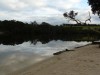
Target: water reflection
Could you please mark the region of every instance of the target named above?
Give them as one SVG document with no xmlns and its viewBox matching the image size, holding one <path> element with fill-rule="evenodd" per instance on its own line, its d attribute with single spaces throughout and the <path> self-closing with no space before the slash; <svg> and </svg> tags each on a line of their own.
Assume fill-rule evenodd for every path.
<svg viewBox="0 0 100 75">
<path fill-rule="evenodd" d="M 5 45 L 1 44 L 0 47 L 0 75 L 5 75 L 9 72 L 15 71 L 22 68 L 26 67 L 35 63 L 42 60 L 52 56 L 54 55 L 52 54 L 58 51 L 60 51 L 66 49 L 74 49 L 72 48 L 88 44 L 89 43 L 91 42 L 84 42 L 86 41 L 82 42 L 69 41 L 65 41 L 57 40 L 58 41 L 53 40 L 51 41 L 47 43 L 43 44 L 40 42 L 35 43 L 37 44 L 32 44 L 30 41 L 22 43 L 23 44 L 13 45 L 15 46 L 9 45 Z"/>
<path fill-rule="evenodd" d="M 12 45 L 21 44 L 24 42 L 28 42 L 29 40 L 32 44 L 36 45 L 34 44 L 38 44 L 36 43 L 40 41 L 43 45 L 44 44 L 51 42 L 49 41 L 55 40 L 70 41 L 78 41 L 76 42 L 83 41 L 91 41 L 89 42 L 93 41 L 100 40 L 100 35 L 89 35 L 88 33 L 86 34 L 75 34 L 71 35 L 73 34 L 69 34 L 63 35 L 64 34 L 54 35 L 48 35 L 50 34 L 42 35 L 33 35 L 35 36 L 29 35 L 4 35 L 0 36 L 0 44 L 8 45 Z"/>
</svg>

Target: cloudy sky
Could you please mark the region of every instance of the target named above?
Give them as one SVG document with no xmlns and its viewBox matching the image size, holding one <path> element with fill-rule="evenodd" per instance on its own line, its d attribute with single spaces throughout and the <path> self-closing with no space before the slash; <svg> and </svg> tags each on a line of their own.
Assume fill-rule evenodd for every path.
<svg viewBox="0 0 100 75">
<path fill-rule="evenodd" d="M 79 19 L 82 21 L 83 21 L 87 18 L 88 18 L 89 15 L 88 14 L 89 10 L 91 13 L 92 19 L 92 23 L 100 23 L 99 20 L 100 22 L 100 20 L 97 15 L 93 15 L 91 11 L 91 9 L 87 2 L 89 0 L 0 0 L 0 20 L 12 20 L 12 19 L 20 21 L 27 22 L 37 21 L 39 23 L 44 22 L 42 21 L 47 22 L 53 24 L 57 24 L 68 23 L 66 19 L 64 18 L 62 14 L 65 12 L 69 12 L 70 10 L 74 10 L 79 13 L 77 17 Z M 75 23 L 71 21 L 70 21 L 70 23 Z"/>
</svg>

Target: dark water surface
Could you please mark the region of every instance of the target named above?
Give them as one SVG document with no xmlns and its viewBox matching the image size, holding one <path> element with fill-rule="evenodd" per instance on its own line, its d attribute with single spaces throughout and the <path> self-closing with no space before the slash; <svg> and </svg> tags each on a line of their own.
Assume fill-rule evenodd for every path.
<svg viewBox="0 0 100 75">
<path fill-rule="evenodd" d="M 5 75 L 10 72 L 15 71 L 28 66 L 40 61 L 50 57 L 53 56 L 53 53 L 63 50 L 68 49 L 72 49 L 76 47 L 85 45 L 91 43 L 89 42 L 85 42 L 87 41 L 81 42 L 70 41 L 66 41 L 56 40 L 58 41 L 53 40 L 49 42 L 44 44 L 40 42 L 38 42 L 35 44 L 31 43 L 30 41 L 26 42 L 24 42 L 21 44 L 10 45 L 6 45 L 0 44 L 0 75 Z"/>
</svg>

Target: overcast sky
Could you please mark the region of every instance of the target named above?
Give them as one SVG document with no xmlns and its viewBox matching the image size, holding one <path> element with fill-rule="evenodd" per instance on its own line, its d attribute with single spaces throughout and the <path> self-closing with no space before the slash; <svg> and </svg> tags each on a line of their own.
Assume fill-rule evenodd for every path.
<svg viewBox="0 0 100 75">
<path fill-rule="evenodd" d="M 97 15 L 94 15 L 92 14 L 90 6 L 88 6 L 88 0 L 0 0 L 0 20 L 12 20 L 12 19 L 21 21 L 26 22 L 36 21 L 40 23 L 43 22 L 47 22 L 53 24 L 57 24 L 68 23 L 67 20 L 63 17 L 63 13 L 66 12 L 70 11 L 71 10 L 76 10 L 74 11 L 78 12 L 78 14 L 77 18 L 83 21 L 87 18 L 88 18 L 89 15 L 88 14 L 89 10 L 91 13 L 92 19 L 92 23 L 98 23 L 99 25 L 100 21 L 100 20 Z M 70 21 L 70 23 L 75 23 L 71 21 Z"/>
</svg>

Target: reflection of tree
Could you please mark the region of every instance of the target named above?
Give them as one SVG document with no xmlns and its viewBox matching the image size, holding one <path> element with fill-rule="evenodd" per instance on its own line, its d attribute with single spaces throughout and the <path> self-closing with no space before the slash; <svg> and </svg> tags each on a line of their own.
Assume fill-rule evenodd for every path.
<svg viewBox="0 0 100 75">
<path fill-rule="evenodd" d="M 70 33 L 72 34 L 60 35 L 52 35 L 54 36 L 48 35 L 40 35 L 42 36 L 38 35 L 40 36 L 34 36 L 36 37 L 32 36 L 28 37 L 30 36 L 20 36 L 22 35 L 18 36 L 14 36 L 10 35 L 6 36 L 0 36 L 0 44 L 9 45 L 22 44 L 23 42 L 27 42 L 30 41 L 32 45 L 33 44 L 36 45 L 38 41 L 39 42 L 42 42 L 40 43 L 45 44 L 53 40 L 57 40 L 68 41 L 89 41 L 98 40 L 100 38 L 97 33 L 97 36 L 95 33 L 89 34 L 87 32 L 83 34 L 74 34 Z"/>
<path fill-rule="evenodd" d="M 31 43 L 35 45 L 37 44 L 38 40 L 36 39 L 32 40 L 31 39 Z"/>
</svg>

